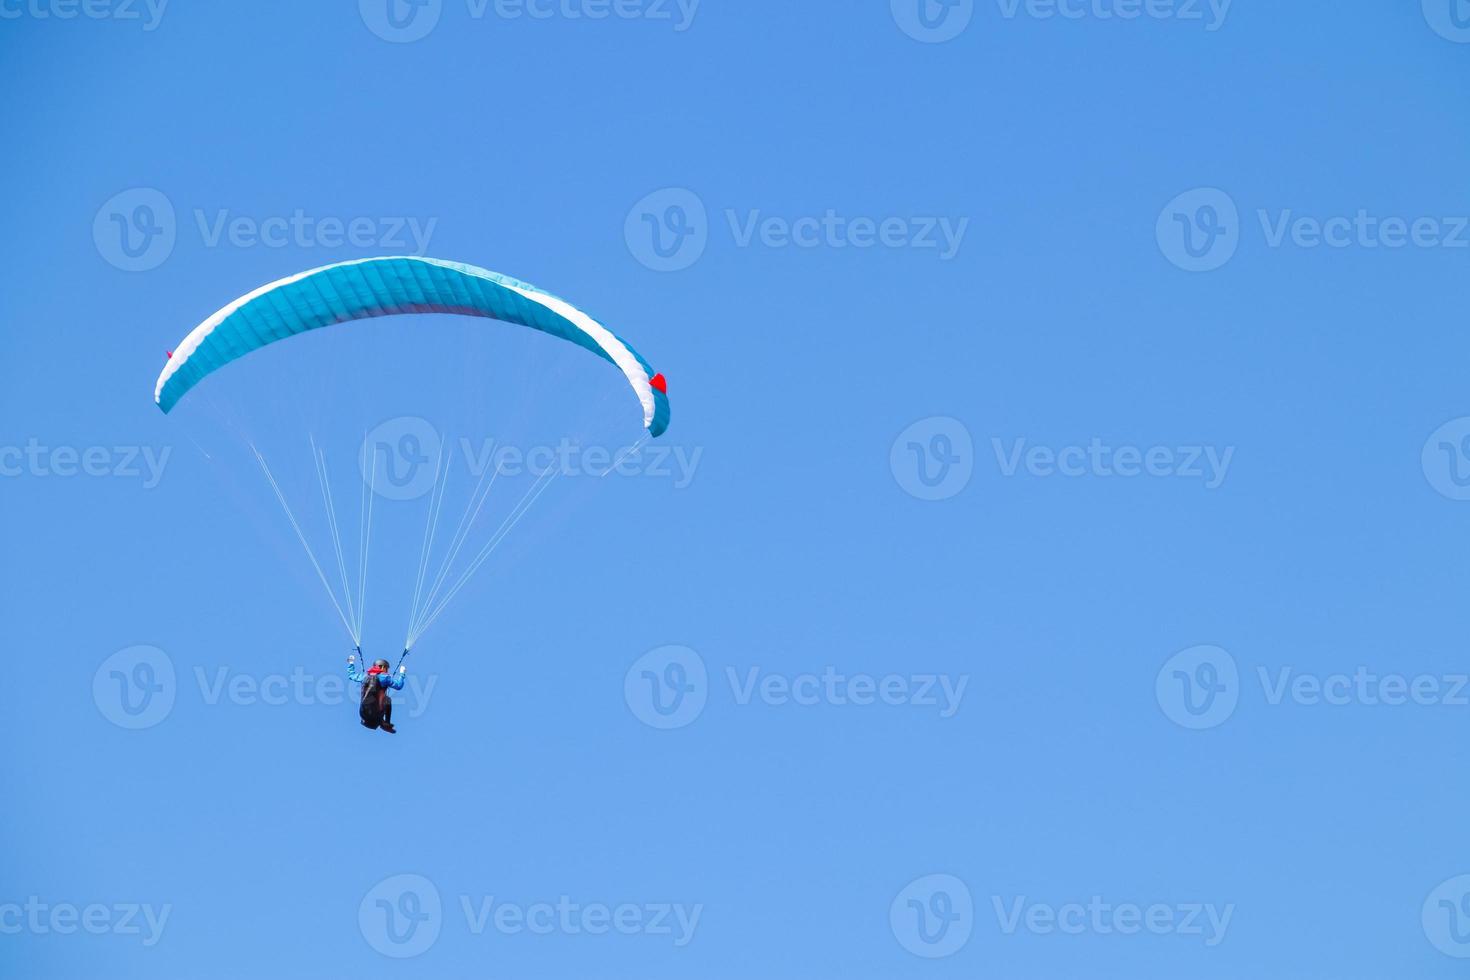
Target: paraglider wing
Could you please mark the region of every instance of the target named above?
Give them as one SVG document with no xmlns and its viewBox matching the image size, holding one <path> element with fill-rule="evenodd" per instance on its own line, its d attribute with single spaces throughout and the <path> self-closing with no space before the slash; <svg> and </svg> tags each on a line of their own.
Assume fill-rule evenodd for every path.
<svg viewBox="0 0 1470 980">
<path fill-rule="evenodd" d="M 670 413 L 665 381 L 633 348 L 585 313 L 560 298 L 521 281 L 470 265 L 423 257 L 398 256 L 348 261 L 314 269 L 267 284 L 232 302 L 197 326 L 173 351 L 156 384 L 155 401 L 165 413 L 205 377 L 239 357 L 287 337 L 332 324 L 403 313 L 454 313 L 489 318 L 536 329 L 577 344 L 609 361 L 620 369 L 641 403 L 644 426 L 654 438 L 666 431 Z"/>
</svg>

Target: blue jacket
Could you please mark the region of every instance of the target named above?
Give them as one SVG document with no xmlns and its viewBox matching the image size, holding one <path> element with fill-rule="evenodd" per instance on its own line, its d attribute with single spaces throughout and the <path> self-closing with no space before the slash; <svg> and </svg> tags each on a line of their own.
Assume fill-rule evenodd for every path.
<svg viewBox="0 0 1470 980">
<path fill-rule="evenodd" d="M 384 683 L 393 690 L 402 690 L 406 681 L 406 672 L 399 671 L 377 675 L 384 679 Z M 366 683 L 369 677 L 366 671 L 362 671 L 355 663 L 349 663 L 347 669 L 349 680 L 359 684 Z"/>
</svg>

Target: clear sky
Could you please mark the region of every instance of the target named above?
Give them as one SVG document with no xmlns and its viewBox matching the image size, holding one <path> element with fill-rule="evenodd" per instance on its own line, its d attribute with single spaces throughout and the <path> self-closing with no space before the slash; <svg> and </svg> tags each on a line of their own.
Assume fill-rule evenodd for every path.
<svg viewBox="0 0 1470 980">
<path fill-rule="evenodd" d="M 1469 11 L 1446 0 L 1339 4 L 1185 0 L 822 0 L 390 0 L 242 3 L 0 0 L 4 287 L 0 296 L 0 588 L 9 655 L 0 835 L 0 975 L 19 978 L 328 977 L 1450 977 L 1470 945 L 1470 848 L 1464 821 L 1470 566 L 1470 346 L 1462 299 L 1470 254 Z M 318 331 L 227 367 L 165 417 L 150 396 L 165 350 L 226 301 L 277 277 L 343 259 L 410 252 L 466 261 L 534 282 L 588 308 L 668 375 L 673 426 L 618 476 L 575 461 L 415 648 L 395 736 L 362 730 L 339 678 L 351 642 L 238 433 L 266 452 L 331 582 L 340 580 L 306 437 L 325 452 L 349 568 L 357 568 L 362 433 L 397 455 L 376 506 L 363 642 L 372 656 L 400 650 L 427 516 L 426 447 L 452 446 L 443 533 L 460 515 L 487 447 L 628 446 L 639 437 L 637 402 L 609 366 L 549 337 L 460 317 L 406 317 Z M 510 475 L 471 553 L 531 482 Z"/>
</svg>

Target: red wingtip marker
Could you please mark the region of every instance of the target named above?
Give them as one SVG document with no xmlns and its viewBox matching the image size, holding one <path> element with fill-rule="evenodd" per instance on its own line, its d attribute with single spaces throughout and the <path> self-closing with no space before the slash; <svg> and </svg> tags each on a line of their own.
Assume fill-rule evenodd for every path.
<svg viewBox="0 0 1470 980">
<path fill-rule="evenodd" d="M 663 373 L 656 373 L 650 380 L 651 387 L 667 395 L 667 383 Z"/>
<path fill-rule="evenodd" d="M 171 359 L 174 352 L 169 349 L 166 353 L 166 359 Z"/>
</svg>

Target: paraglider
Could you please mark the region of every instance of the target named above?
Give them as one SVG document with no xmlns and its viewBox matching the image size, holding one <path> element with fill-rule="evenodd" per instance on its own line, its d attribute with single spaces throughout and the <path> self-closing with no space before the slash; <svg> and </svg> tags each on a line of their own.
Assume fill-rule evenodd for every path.
<svg viewBox="0 0 1470 980">
<path fill-rule="evenodd" d="M 169 414 L 188 393 L 226 365 L 271 344 L 328 326 L 399 314 L 459 314 L 526 327 L 581 347 L 615 366 L 637 399 L 646 439 L 662 436 L 669 424 L 668 382 L 635 349 L 591 316 L 557 296 L 519 280 L 467 264 L 424 257 L 394 256 L 346 261 L 301 272 L 250 291 L 207 317 L 170 350 L 154 388 L 155 403 Z M 348 678 L 360 686 L 359 715 L 363 727 L 393 733 L 391 691 L 402 690 L 407 676 L 403 658 L 396 669 L 380 659 L 363 671 L 362 626 L 375 489 L 365 482 L 355 602 L 323 453 L 313 442 L 312 448 L 341 579 L 341 603 L 271 468 L 252 439 L 249 446 L 353 642 L 355 652 L 348 660 Z M 436 492 L 429 495 L 429 518 L 402 658 L 546 488 L 543 474 L 484 546 L 455 577 L 449 574 L 488 495 L 477 486 L 437 576 L 427 569 L 444 496 L 435 462 Z M 627 451 L 637 452 L 642 439 Z"/>
<path fill-rule="evenodd" d="M 361 725 L 371 730 L 381 730 L 390 734 L 397 734 L 392 722 L 392 700 L 388 690 L 402 690 L 406 681 L 406 665 L 400 663 L 398 670 L 394 673 L 387 660 L 378 659 L 365 671 L 358 670 L 355 657 L 363 655 L 360 648 L 355 648 L 355 653 L 348 656 L 347 671 L 349 680 L 360 685 L 359 702 L 359 714 Z"/>
</svg>

